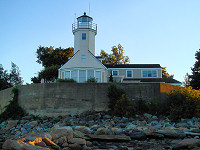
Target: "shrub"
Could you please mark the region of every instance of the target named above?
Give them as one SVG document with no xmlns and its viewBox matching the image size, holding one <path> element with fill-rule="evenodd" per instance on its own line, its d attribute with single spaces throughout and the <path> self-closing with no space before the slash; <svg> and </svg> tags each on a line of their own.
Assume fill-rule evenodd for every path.
<svg viewBox="0 0 200 150">
<path fill-rule="evenodd" d="M 13 97 L 9 104 L 6 106 L 5 107 L 5 111 L 0 115 L 0 119 L 3 121 L 4 120 L 10 119 L 8 118 L 15 119 L 19 119 L 25 115 L 25 111 L 19 106 L 18 101 L 18 91 L 17 87 L 13 87 L 11 92 L 12 92 L 14 96 Z"/>
<path fill-rule="evenodd" d="M 117 116 L 124 117 L 122 116 L 127 117 L 133 117 L 135 113 L 135 109 L 133 103 L 128 97 L 123 89 L 121 88 L 116 87 L 116 85 L 112 84 L 108 89 L 108 96 L 110 100 L 109 103 L 109 107 L 111 111 L 112 114 Z"/>
<path fill-rule="evenodd" d="M 200 92 L 196 90 L 193 90 L 192 87 L 184 88 L 186 87 L 179 87 L 179 88 L 172 90 L 168 93 L 168 97 L 167 99 L 166 106 L 168 106 L 168 110 L 165 114 L 169 115 L 172 120 L 176 120 L 178 119 L 185 118 L 200 117 Z"/>
<path fill-rule="evenodd" d="M 108 94 L 107 95 L 110 101 L 109 102 L 109 107 L 111 110 L 111 112 L 114 112 L 114 107 L 116 103 L 116 101 L 120 99 L 121 98 L 124 93 L 125 95 L 125 91 L 122 89 L 115 86 L 117 85 L 111 84 L 113 85 L 109 86 L 108 90 Z"/>
<path fill-rule="evenodd" d="M 150 104 L 147 104 L 148 109 L 148 113 L 153 114 L 160 114 L 162 110 L 162 106 L 160 102 L 160 100 L 159 102 L 157 98 L 152 99 L 149 103 Z"/>
<path fill-rule="evenodd" d="M 144 112 L 148 112 L 148 107 L 146 101 L 141 97 L 138 98 L 138 99 L 134 101 L 134 105 L 136 113 L 141 114 L 146 113 Z"/>
<path fill-rule="evenodd" d="M 135 111 L 133 103 L 128 97 L 126 94 L 123 94 L 120 99 L 116 101 L 116 103 L 114 107 L 114 114 L 121 117 L 133 117 L 135 113 Z"/>
<path fill-rule="evenodd" d="M 57 79 L 56 82 L 71 82 L 76 83 L 76 80 L 75 80 L 71 78 L 72 79 L 67 78 L 69 79 Z"/>
<path fill-rule="evenodd" d="M 96 78 L 89 78 L 87 81 L 87 83 L 97 83 L 97 82 Z"/>
</svg>

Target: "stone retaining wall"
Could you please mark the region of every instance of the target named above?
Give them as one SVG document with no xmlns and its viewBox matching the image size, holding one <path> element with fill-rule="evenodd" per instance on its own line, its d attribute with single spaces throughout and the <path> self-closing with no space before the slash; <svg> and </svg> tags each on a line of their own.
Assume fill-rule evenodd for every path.
<svg viewBox="0 0 200 150">
<path fill-rule="evenodd" d="M 74 113 L 74 114 L 83 112 L 88 110 L 92 110 L 101 111 L 108 110 L 108 102 L 109 100 L 107 96 L 107 89 L 112 84 L 108 83 L 45 83 L 41 84 L 33 84 L 20 86 L 18 87 L 19 91 L 19 98 L 18 96 L 20 106 L 24 109 L 29 113 L 34 115 L 47 116 L 51 116 L 66 115 L 70 113 Z M 144 100 L 150 100 L 154 98 L 161 100 L 163 99 L 163 95 L 160 91 L 160 83 L 117 83 L 116 86 L 123 88 L 131 99 L 136 99 L 141 96 Z M 11 93 L 11 89 L 12 88 L 0 91 L 0 102 L 1 108 L 8 104 L 8 102 L 11 98 L 10 93 Z"/>
<path fill-rule="evenodd" d="M 6 105 L 8 105 L 10 100 L 12 100 L 12 97 L 11 92 L 12 88 L 10 88 L 0 91 L 0 113 L 2 113 L 3 112 Z"/>
</svg>

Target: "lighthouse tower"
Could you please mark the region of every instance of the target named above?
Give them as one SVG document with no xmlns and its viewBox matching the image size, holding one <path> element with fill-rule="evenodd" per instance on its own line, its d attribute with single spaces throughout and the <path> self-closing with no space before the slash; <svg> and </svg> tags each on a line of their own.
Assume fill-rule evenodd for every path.
<svg viewBox="0 0 200 150">
<path fill-rule="evenodd" d="M 87 51 L 89 50 L 94 56 L 95 54 L 95 37 L 97 33 L 97 26 L 94 22 L 93 24 L 93 18 L 89 16 L 88 17 L 84 11 L 84 15 L 81 16 L 77 18 L 77 22 L 73 23 L 72 26 L 72 30 L 74 37 L 74 52 L 76 53 L 78 50 L 83 51 Z"/>
</svg>

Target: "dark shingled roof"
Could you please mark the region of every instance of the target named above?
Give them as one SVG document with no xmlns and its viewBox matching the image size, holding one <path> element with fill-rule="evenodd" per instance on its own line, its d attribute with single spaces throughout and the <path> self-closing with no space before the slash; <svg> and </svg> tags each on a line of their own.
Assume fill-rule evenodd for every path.
<svg viewBox="0 0 200 150">
<path fill-rule="evenodd" d="M 124 81 L 134 81 L 134 80 L 142 82 L 157 82 L 172 83 L 180 83 L 178 84 L 182 83 L 172 78 L 141 78 L 137 79 L 125 78 Z"/>
<path fill-rule="evenodd" d="M 161 68 L 160 64 L 104 64 L 104 66 L 106 66 L 108 68 Z"/>
</svg>

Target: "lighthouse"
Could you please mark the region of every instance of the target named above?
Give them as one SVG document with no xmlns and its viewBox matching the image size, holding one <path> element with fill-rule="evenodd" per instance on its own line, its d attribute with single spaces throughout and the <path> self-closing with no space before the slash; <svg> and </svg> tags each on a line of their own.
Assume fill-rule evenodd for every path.
<svg viewBox="0 0 200 150">
<path fill-rule="evenodd" d="M 87 51 L 89 50 L 94 56 L 95 54 L 95 37 L 97 33 L 97 24 L 93 23 L 93 18 L 89 16 L 88 17 L 84 11 L 84 15 L 81 16 L 77 18 L 77 22 L 73 23 L 72 26 L 72 30 L 74 37 L 74 51 L 75 53 L 80 50 L 81 51 Z"/>
<path fill-rule="evenodd" d="M 60 68 L 59 67 L 59 71 L 58 78 L 63 79 L 72 79 L 79 83 L 84 83 L 95 79 L 96 82 L 100 83 L 107 82 L 107 69 L 95 56 L 95 37 L 97 34 L 97 25 L 93 22 L 93 18 L 89 16 L 84 13 L 83 15 L 77 18 L 77 22 L 76 22 L 72 24 L 72 30 L 74 37 L 74 51 L 75 53 L 73 57 Z"/>
</svg>

